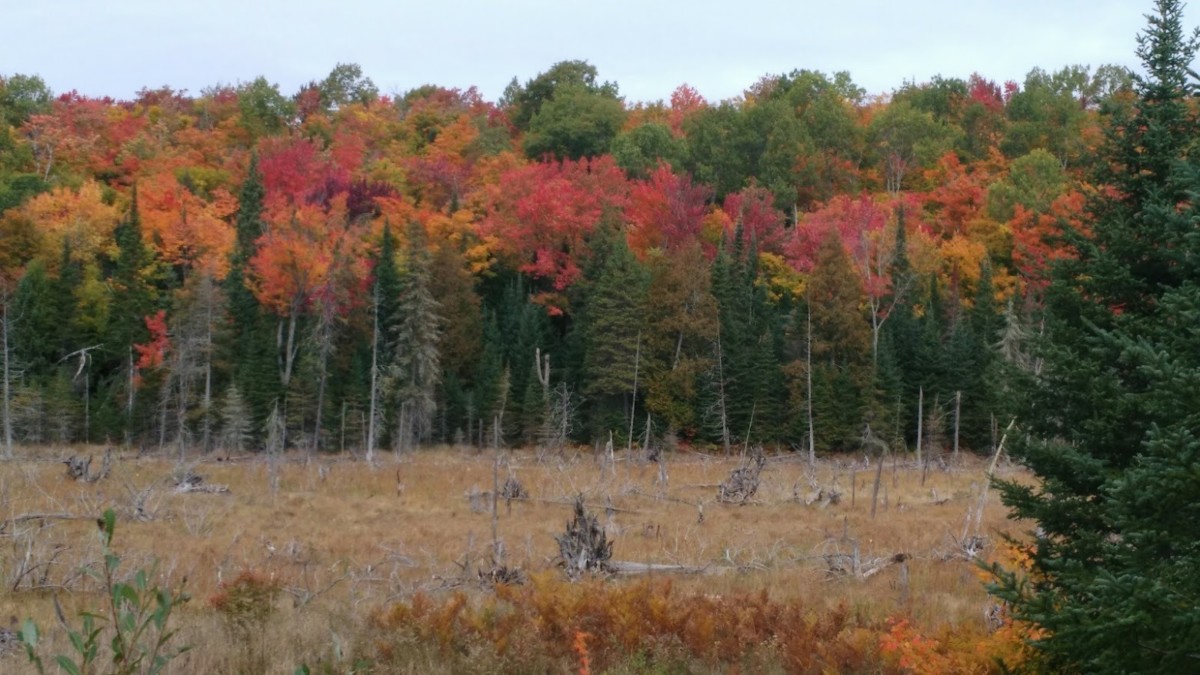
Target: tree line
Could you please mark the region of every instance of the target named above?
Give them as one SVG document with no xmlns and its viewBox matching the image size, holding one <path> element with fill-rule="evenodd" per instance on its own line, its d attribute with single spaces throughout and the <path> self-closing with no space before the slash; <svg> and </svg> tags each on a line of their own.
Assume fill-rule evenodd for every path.
<svg viewBox="0 0 1200 675">
<path fill-rule="evenodd" d="M 34 75 L 0 79 L 0 275 L 3 290 L 5 441 L 11 443 L 107 442 L 185 449 L 284 447 L 363 451 L 443 443 L 559 446 L 566 443 L 749 445 L 828 451 L 859 450 L 867 430 L 897 448 L 988 450 L 1011 411 L 1013 375 L 1040 367 L 1028 345 L 1041 326 L 1049 265 L 1060 254 L 1056 229 L 1081 218 L 1101 131 L 1134 102 L 1131 73 L 1112 67 L 1032 71 L 1023 84 L 938 78 L 871 98 L 846 75 L 801 70 L 763 78 L 734 100 L 709 102 L 684 84 L 665 102 L 629 103 L 585 61 L 567 61 L 510 88 L 493 104 L 474 92 L 426 86 L 395 97 L 383 96 L 357 66 L 343 64 L 289 98 L 263 78 L 235 86 L 217 85 L 194 97 L 168 89 L 144 90 L 131 102 L 51 94 Z"/>
</svg>

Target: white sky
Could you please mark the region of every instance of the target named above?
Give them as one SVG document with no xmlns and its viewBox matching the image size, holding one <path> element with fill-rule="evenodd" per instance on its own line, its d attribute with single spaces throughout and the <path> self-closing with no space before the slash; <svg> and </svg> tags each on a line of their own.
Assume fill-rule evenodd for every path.
<svg viewBox="0 0 1200 675">
<path fill-rule="evenodd" d="M 998 82 L 1020 80 L 1035 65 L 1051 71 L 1066 65 L 1115 63 L 1137 68 L 1135 35 L 1143 29 L 1152 0 L 722 0 L 589 0 L 435 0 L 429 1 L 341 0 L 0 0 L 5 35 L 0 40 L 0 74 L 39 74 L 56 93 L 75 89 L 88 95 L 128 98 L 141 88 L 167 85 L 197 95 L 206 86 L 250 81 L 261 74 L 290 96 L 306 81 L 323 79 L 337 62 L 358 63 L 384 93 L 400 93 L 426 83 L 463 88 L 476 85 L 487 100 L 495 100 L 514 75 L 523 83 L 561 59 L 586 59 L 598 68 L 601 79 L 616 81 L 628 102 L 667 99 L 677 85 L 687 82 L 712 101 L 736 96 L 762 76 L 804 68 L 831 73 L 844 69 L 870 94 L 890 92 L 908 80 L 925 81 L 935 74 L 965 78 L 975 71 Z M 1188 7 L 1184 20 L 1189 28 L 1200 21 L 1200 9 Z"/>
</svg>

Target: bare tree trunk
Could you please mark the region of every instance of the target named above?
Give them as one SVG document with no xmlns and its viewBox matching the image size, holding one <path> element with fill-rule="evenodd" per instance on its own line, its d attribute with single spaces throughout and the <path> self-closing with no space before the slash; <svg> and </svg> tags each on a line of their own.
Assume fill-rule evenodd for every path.
<svg viewBox="0 0 1200 675">
<path fill-rule="evenodd" d="M 728 423 L 723 366 L 723 356 L 720 332 L 720 328 L 718 324 L 717 342 L 716 345 L 717 349 L 718 387 L 718 407 L 720 419 L 722 441 L 724 449 L 725 456 L 728 457 L 731 451 L 731 441 Z"/>
<path fill-rule="evenodd" d="M 132 416 L 135 403 L 136 377 L 135 361 L 133 355 L 133 344 L 128 345 L 128 366 L 127 389 L 126 416 L 126 421 L 124 435 L 127 444 L 131 442 Z"/>
<path fill-rule="evenodd" d="M 326 387 L 328 376 L 327 370 L 329 354 L 332 348 L 333 332 L 333 307 L 322 307 L 317 330 L 318 350 L 318 384 L 314 430 L 314 439 L 309 452 L 315 450 L 319 451 L 321 446 L 321 437 L 323 430 L 323 419 Z"/>
<path fill-rule="evenodd" d="M 4 456 L 9 459 L 13 458 L 13 437 L 11 411 L 11 358 L 9 340 L 9 315 L 8 311 L 10 300 L 7 285 L 4 286 L 3 295 L 0 299 L 0 333 L 2 333 L 2 343 L 3 373 L 2 382 L 3 416 Z"/>
<path fill-rule="evenodd" d="M 806 372 L 807 404 L 808 442 L 809 461 L 810 469 L 815 466 L 815 436 L 813 406 L 812 354 L 812 332 L 811 307 L 806 316 Z"/>
<path fill-rule="evenodd" d="M 955 412 L 954 425 L 953 448 L 953 459 L 957 462 L 959 451 L 960 412 L 961 410 L 961 391 L 955 391 Z"/>
<path fill-rule="evenodd" d="M 920 465 L 922 460 L 923 428 L 923 386 L 919 388 L 918 417 L 918 423 L 916 447 L 918 465 Z"/>
<path fill-rule="evenodd" d="M 374 289 L 372 301 L 374 311 L 372 341 L 372 354 L 368 417 L 367 424 L 367 434 L 365 456 L 368 463 L 373 465 L 376 442 L 376 431 L 378 388 L 378 355 L 380 334 L 379 327 L 379 289 L 377 283 Z"/>
<path fill-rule="evenodd" d="M 285 323 L 281 320 L 278 325 L 277 336 L 277 346 L 282 352 L 279 356 L 280 377 L 282 386 L 286 390 L 289 386 L 294 364 L 297 347 L 295 341 L 295 336 L 297 324 L 297 312 L 293 310 L 289 314 L 286 321 L 286 336 L 284 333 Z"/>
<path fill-rule="evenodd" d="M 202 448 L 205 453 L 211 451 L 212 401 L 212 364 L 213 342 L 213 318 L 214 299 L 213 294 L 215 290 L 210 277 L 206 279 L 206 327 L 204 348 L 204 391 L 202 404 L 203 410 L 202 435 Z"/>
<path fill-rule="evenodd" d="M 640 351 L 641 331 L 639 331 L 637 338 L 635 357 L 635 367 L 632 398 L 630 410 L 630 418 L 628 435 L 627 440 L 627 453 L 631 452 L 632 448 L 633 431 L 635 420 L 637 395 L 638 391 L 638 382 L 640 363 Z"/>
</svg>

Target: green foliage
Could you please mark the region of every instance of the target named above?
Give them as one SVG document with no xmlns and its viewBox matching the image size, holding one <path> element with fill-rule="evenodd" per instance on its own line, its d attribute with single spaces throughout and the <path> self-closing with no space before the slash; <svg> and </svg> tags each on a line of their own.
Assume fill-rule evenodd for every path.
<svg viewBox="0 0 1200 675">
<path fill-rule="evenodd" d="M 407 449 L 428 438 L 432 430 L 437 404 L 437 388 L 442 376 L 441 359 L 442 320 L 439 302 L 432 296 L 430 278 L 430 259 L 418 226 L 414 223 L 409 229 L 409 248 L 401 295 L 389 327 L 394 338 L 395 350 L 389 373 L 389 377 L 398 405 L 397 448 Z"/>
<path fill-rule="evenodd" d="M 1066 184 L 1066 175 L 1060 161 L 1045 150 L 1037 149 L 1013 161 L 1008 176 L 990 186 L 987 198 L 988 216 L 1000 222 L 1006 222 L 1012 218 L 1018 205 L 1033 213 L 1042 214 L 1049 212 L 1052 203 L 1062 192 Z"/>
<path fill-rule="evenodd" d="M 515 78 L 505 91 L 500 104 L 510 109 L 509 116 L 513 124 L 520 130 L 528 130 L 534 118 L 546 103 L 556 98 L 560 89 L 577 88 L 585 93 L 598 95 L 611 99 L 617 99 L 618 93 L 617 86 L 609 81 L 602 84 L 597 83 L 598 70 L 593 65 L 581 60 L 569 60 L 556 63 L 547 70 L 529 81 L 522 87 Z"/>
<path fill-rule="evenodd" d="M 240 124 L 253 140 L 266 135 L 277 134 L 287 128 L 295 114 L 295 105 L 279 91 L 278 85 L 270 83 L 265 77 L 260 76 L 251 82 L 243 84 L 238 88 L 238 102 L 240 113 Z"/>
<path fill-rule="evenodd" d="M 1098 672 L 1179 672 L 1194 669 L 1200 618 L 1191 600 L 1200 592 L 1193 571 L 1199 563 L 1196 476 L 1200 474 L 1196 383 L 1200 381 L 1195 322 L 1200 319 L 1200 272 L 1194 228 L 1200 168 L 1189 151 L 1197 136 L 1187 68 L 1200 46 L 1200 34 L 1184 34 L 1180 2 L 1159 0 L 1137 49 L 1148 76 L 1138 78 L 1135 106 L 1115 118 L 1097 181 L 1112 187 L 1090 205 L 1091 235 L 1067 231 L 1075 257 L 1058 264 L 1048 297 L 1047 339 L 1041 350 L 1046 367 L 1033 386 L 1024 420 L 1030 435 L 1013 450 L 1038 476 L 1036 485 L 1001 483 L 1003 497 L 1016 517 L 1038 522 L 1028 578 L 1002 572 L 992 591 L 1012 604 L 1014 617 L 1039 627 L 1046 635 L 1036 643 L 1048 670 Z"/>
<path fill-rule="evenodd" d="M 14 74 L 9 76 L 0 76 L 0 121 L 12 127 L 21 127 L 32 115 L 48 112 L 51 104 L 52 92 L 39 75 L 31 75 Z"/>
<path fill-rule="evenodd" d="M 558 86 L 552 98 L 544 102 L 530 121 L 524 144 L 525 155 L 532 159 L 551 157 L 560 160 L 574 160 L 593 157 L 608 153 L 625 117 L 622 101 L 604 93 L 596 93 L 581 85 Z"/>
<path fill-rule="evenodd" d="M 68 633 L 73 653 L 55 655 L 54 662 L 63 671 L 72 675 L 87 675 L 100 672 L 112 675 L 157 674 L 163 672 L 174 658 L 187 651 L 188 647 L 171 647 L 176 631 L 168 626 L 173 611 L 190 598 L 181 590 L 165 589 L 149 582 L 158 574 L 156 566 L 135 570 L 126 582 L 118 572 L 122 560 L 111 548 L 116 518 L 114 511 L 108 508 L 99 521 L 102 562 L 100 570 L 88 566 L 83 572 L 99 582 L 105 590 L 106 606 L 102 614 L 83 612 L 79 628 L 69 628 Z M 39 673 L 45 673 L 43 660 L 38 653 L 39 632 L 32 620 L 26 620 L 20 635 L 29 660 Z M 106 644 L 108 653 L 101 653 Z M 103 664 L 110 657 L 108 667 Z"/>
<path fill-rule="evenodd" d="M 592 430 L 596 438 L 604 436 L 609 432 L 627 430 L 629 425 L 628 412 L 634 394 L 635 378 L 641 370 L 642 346 L 644 327 L 646 276 L 644 269 L 626 245 L 625 238 L 608 226 L 602 226 L 593 249 L 596 258 L 587 276 L 587 302 L 577 327 L 584 343 L 583 373 L 584 393 L 593 404 Z"/>
<path fill-rule="evenodd" d="M 249 407 L 253 428 L 260 426 L 267 416 L 271 403 L 280 396 L 272 344 L 274 337 L 267 313 L 263 311 L 247 281 L 248 264 L 257 249 L 257 243 L 265 228 L 262 215 L 265 192 L 256 154 L 252 154 L 246 177 L 239 190 L 239 206 L 235 219 L 235 240 L 230 262 L 230 270 L 224 281 L 226 305 L 231 328 L 224 336 L 224 349 L 233 380 Z"/>
<path fill-rule="evenodd" d="M 814 427 L 821 446 L 847 451 L 858 446 L 862 437 L 863 423 L 870 399 L 871 345 L 870 329 L 862 314 L 865 297 L 862 285 L 840 240 L 834 233 L 822 242 L 817 255 L 817 262 L 809 280 L 807 295 L 807 311 L 811 312 Z"/>
<path fill-rule="evenodd" d="M 647 123 L 630 130 L 618 133 L 612 143 L 612 154 L 618 165 L 632 178 L 645 179 L 661 163 L 665 163 L 674 168 L 680 167 L 686 150 L 686 143 L 672 134 L 670 128 L 661 123 Z"/>
</svg>

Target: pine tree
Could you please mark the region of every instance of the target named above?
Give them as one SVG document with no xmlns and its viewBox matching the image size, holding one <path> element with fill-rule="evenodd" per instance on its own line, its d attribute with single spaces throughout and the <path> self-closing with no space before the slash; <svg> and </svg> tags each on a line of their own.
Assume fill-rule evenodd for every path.
<svg viewBox="0 0 1200 675">
<path fill-rule="evenodd" d="M 268 319 L 247 283 L 247 267 L 257 248 L 257 243 L 264 230 L 262 214 L 265 191 L 258 168 L 257 155 L 252 155 L 248 171 L 239 193 L 239 206 L 235 221 L 235 242 L 225 283 L 227 308 L 231 324 L 226 351 L 232 372 L 232 378 L 246 400 L 258 427 L 265 420 L 272 403 L 280 394 L 272 349 L 273 334 Z"/>
<path fill-rule="evenodd" d="M 904 210 L 900 209 L 897 214 L 895 251 L 890 271 L 891 292 L 900 294 L 895 299 L 895 303 L 881 331 L 879 351 L 875 372 L 876 409 L 885 413 L 893 423 L 895 440 L 903 442 L 915 439 L 916 421 L 919 392 L 924 383 L 917 363 L 921 344 L 921 324 L 913 309 L 918 288 L 908 255 Z"/>
<path fill-rule="evenodd" d="M 634 403 L 635 376 L 640 369 L 641 343 L 644 331 L 643 315 L 647 277 L 644 270 L 627 246 L 623 234 L 606 225 L 602 225 L 593 248 L 597 260 L 589 274 L 586 309 L 577 326 L 584 340 L 583 391 L 592 408 L 591 432 L 595 438 L 606 437 L 610 430 L 622 438 L 627 434 L 630 410 Z"/>
<path fill-rule="evenodd" d="M 152 395 L 139 401 L 137 396 L 135 356 L 134 345 L 145 343 L 149 336 L 144 319 L 153 313 L 157 303 L 157 290 L 153 284 L 159 277 L 153 252 L 146 246 L 141 226 L 136 184 L 132 189 L 128 216 L 114 231 L 117 255 L 109 281 L 111 292 L 111 306 L 107 328 L 103 336 L 104 352 L 108 357 L 98 367 L 99 372 L 111 374 L 106 388 L 123 393 L 123 420 L 114 422 L 115 428 L 107 430 L 109 434 L 122 428 L 127 435 L 145 427 L 145 423 L 135 419 L 135 404 L 140 402 L 143 415 L 156 403 Z"/>
<path fill-rule="evenodd" d="M 694 436 L 696 423 L 700 420 L 698 377 L 711 368 L 711 345 L 716 336 L 717 305 L 711 291 L 711 276 L 700 273 L 708 264 L 698 243 L 693 243 L 672 256 L 657 256 L 651 263 L 651 277 L 647 293 L 647 333 L 645 337 L 647 410 L 665 425 L 670 433 L 683 431 Z"/>
<path fill-rule="evenodd" d="M 864 304 L 864 292 L 861 281 L 840 239 L 835 234 L 826 238 L 820 246 L 816 264 L 808 282 L 807 301 L 812 323 L 812 359 L 814 428 L 818 446 L 839 450 L 856 448 L 861 441 L 864 421 L 870 400 L 871 346 L 870 326 L 861 309 Z"/>
<path fill-rule="evenodd" d="M 377 441 L 386 436 L 386 430 L 391 428 L 391 418 L 388 407 L 383 405 L 382 397 L 387 371 L 395 361 L 395 340 L 392 329 L 400 320 L 399 307 L 403 287 L 396 261 L 396 247 L 390 224 L 385 221 L 378 253 L 374 260 L 372 289 L 370 362 L 368 402 L 367 457 L 368 461 L 373 459 Z"/>
<path fill-rule="evenodd" d="M 1188 67 L 1197 52 L 1198 35 L 1186 36 L 1181 26 L 1182 4 L 1174 0 L 1160 0 L 1137 44 L 1147 74 L 1137 80 L 1138 100 L 1130 113 L 1117 118 L 1106 145 L 1107 166 L 1097 178 L 1111 186 L 1090 206 L 1091 234 L 1066 232 L 1076 258 L 1058 266 L 1047 296 L 1047 342 L 1041 351 L 1046 363 L 1030 397 L 1032 405 L 1023 419 L 1032 440 L 1014 444 L 1014 454 L 1035 472 L 1037 484 L 1000 483 L 1014 517 L 1037 522 L 1039 529 L 1029 548 L 1031 555 L 1028 580 L 1002 571 L 992 591 L 1011 603 L 1013 616 L 1041 628 L 1046 636 L 1036 642 L 1048 670 L 1096 672 L 1194 672 L 1200 639 L 1199 578 L 1200 542 L 1200 415 L 1200 357 L 1195 344 L 1195 327 L 1200 319 L 1200 243 L 1195 237 L 1200 167 L 1188 151 L 1195 143 L 1195 121 L 1188 100 Z"/>
<path fill-rule="evenodd" d="M 401 282 L 403 288 L 392 328 L 395 338 L 395 351 L 391 375 L 395 384 L 397 412 L 397 437 L 395 443 L 399 449 L 411 449 L 418 443 L 429 438 L 433 428 L 437 406 L 436 393 L 442 372 L 440 361 L 441 318 L 439 314 L 439 307 L 430 290 L 430 259 L 418 224 L 412 223 L 409 228 L 407 266 Z"/>
</svg>

